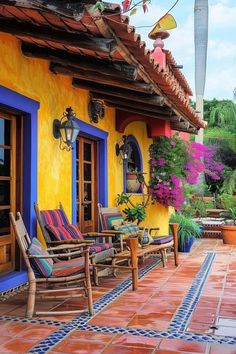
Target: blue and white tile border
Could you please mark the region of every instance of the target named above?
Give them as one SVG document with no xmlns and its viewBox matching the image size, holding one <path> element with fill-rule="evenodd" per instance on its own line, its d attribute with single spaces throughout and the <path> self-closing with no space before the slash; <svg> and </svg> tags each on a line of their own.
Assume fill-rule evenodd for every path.
<svg viewBox="0 0 236 354">
<path fill-rule="evenodd" d="M 32 349 L 31 349 L 29 353 L 45 353 L 69 334 L 72 330 L 86 330 L 103 333 L 126 334 L 141 336 L 160 338 L 179 339 L 190 341 L 194 341 L 206 343 L 212 343 L 236 345 L 236 337 L 217 336 L 215 335 L 186 332 L 186 328 L 189 320 L 198 302 L 211 270 L 215 257 L 215 253 L 208 253 L 202 265 L 180 307 L 175 315 L 166 331 L 160 331 L 142 328 L 128 328 L 104 326 L 92 326 L 87 324 L 90 319 L 88 314 L 84 314 L 75 318 L 75 319 L 68 323 L 53 321 L 41 321 L 46 324 L 54 324 L 63 326 Z M 94 304 L 94 308 L 96 313 L 100 312 L 109 304 L 128 289 L 132 283 L 132 279 L 130 277 L 115 288 L 105 295 Z M 147 266 L 140 270 L 139 277 L 141 278 L 156 266 L 161 261 L 153 258 L 153 261 Z M 40 320 L 24 320 L 33 323 L 38 323 Z"/>
</svg>

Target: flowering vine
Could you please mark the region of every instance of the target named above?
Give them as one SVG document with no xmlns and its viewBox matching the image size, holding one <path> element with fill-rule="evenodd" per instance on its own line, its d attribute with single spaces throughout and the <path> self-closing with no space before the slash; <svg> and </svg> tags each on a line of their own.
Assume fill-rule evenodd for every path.
<svg viewBox="0 0 236 354">
<path fill-rule="evenodd" d="M 149 150 L 150 156 L 150 167 L 151 177 L 149 187 L 149 193 L 154 201 L 156 201 L 167 207 L 172 205 L 175 209 L 180 210 L 184 201 L 184 186 L 186 183 L 193 184 L 197 184 L 200 173 L 204 173 L 208 175 L 208 177 L 214 180 L 218 180 L 222 177 L 223 171 L 223 165 L 214 160 L 214 156 L 215 152 L 213 148 L 193 142 L 191 143 L 180 140 L 176 134 L 170 138 L 164 137 L 155 138 Z"/>
</svg>

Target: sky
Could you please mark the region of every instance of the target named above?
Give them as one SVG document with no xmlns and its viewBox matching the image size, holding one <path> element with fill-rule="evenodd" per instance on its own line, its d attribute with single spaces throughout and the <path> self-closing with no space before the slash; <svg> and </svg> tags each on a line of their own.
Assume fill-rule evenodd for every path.
<svg viewBox="0 0 236 354">
<path fill-rule="evenodd" d="M 209 7 L 208 50 L 206 80 L 204 97 L 207 99 L 233 99 L 233 91 L 236 86 L 236 0 L 208 0 Z M 184 66 L 182 70 L 195 96 L 194 68 L 194 0 L 180 0 L 170 13 L 175 17 L 177 24 L 177 28 L 169 31 L 170 37 L 165 40 L 165 48 L 171 51 L 177 63 Z M 140 7 L 136 14 L 131 16 L 130 20 L 130 24 L 136 26 L 136 31 L 147 44 L 147 48 L 153 49 L 153 41 L 148 38 L 148 33 L 152 28 L 139 28 L 140 26 L 151 25 L 155 23 L 175 3 L 175 0 L 151 0 L 151 4 L 148 5 L 148 13 L 144 14 Z M 121 0 L 117 1 L 110 0 L 110 2 L 121 3 Z M 139 2 L 137 0 L 132 1 Z"/>
</svg>

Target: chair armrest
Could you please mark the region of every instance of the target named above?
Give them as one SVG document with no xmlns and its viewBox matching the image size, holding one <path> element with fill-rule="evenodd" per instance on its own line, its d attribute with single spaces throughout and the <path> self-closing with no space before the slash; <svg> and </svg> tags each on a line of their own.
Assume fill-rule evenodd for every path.
<svg viewBox="0 0 236 354">
<path fill-rule="evenodd" d="M 92 240 L 83 240 L 75 239 L 72 239 L 68 240 L 54 241 L 46 242 L 51 245 L 51 244 L 54 245 L 54 244 L 57 245 L 68 245 L 72 244 L 81 245 L 83 244 L 92 245 L 94 244 L 94 241 Z"/>
<path fill-rule="evenodd" d="M 28 257 L 29 259 L 36 258 L 45 259 L 52 258 L 65 257 L 63 258 L 68 257 L 70 257 L 76 255 L 81 255 L 89 252 L 87 251 L 89 250 L 86 250 L 82 251 L 78 251 L 66 253 L 59 254 L 61 253 L 56 254 L 44 255 L 29 255 Z"/>
<path fill-rule="evenodd" d="M 106 237 L 110 236 L 113 237 L 117 235 L 113 234 L 110 230 L 109 234 L 107 231 L 107 233 L 99 232 L 89 232 L 85 234 L 82 235 L 85 237 Z"/>
<path fill-rule="evenodd" d="M 71 244 L 63 245 L 63 244 L 56 247 L 54 247 L 46 248 L 47 251 L 51 251 L 64 250 L 70 250 L 77 249 L 83 247 L 89 248 L 88 247 L 91 245 L 86 243 L 82 242 L 84 243 L 77 244 L 73 244 L 69 245 Z M 93 244 L 92 242 L 91 244 Z"/>
<path fill-rule="evenodd" d="M 124 234 L 123 233 L 122 231 L 114 230 L 102 230 L 102 233 L 105 234 L 111 234 L 112 236 Z"/>
</svg>

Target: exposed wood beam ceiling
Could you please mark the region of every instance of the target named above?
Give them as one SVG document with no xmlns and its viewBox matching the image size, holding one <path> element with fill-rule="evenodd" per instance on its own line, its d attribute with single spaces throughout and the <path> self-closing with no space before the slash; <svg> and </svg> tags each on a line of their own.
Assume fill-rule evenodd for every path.
<svg viewBox="0 0 236 354">
<path fill-rule="evenodd" d="M 93 71 L 83 70 L 83 69 L 70 66 L 63 65 L 56 63 L 52 62 L 50 66 L 50 70 L 55 73 L 58 74 L 66 75 L 86 81 L 92 81 L 95 83 L 99 83 L 105 85 L 109 85 L 111 86 L 125 88 L 129 90 L 137 91 L 145 93 L 153 93 L 153 84 L 144 84 L 144 83 L 125 80 L 125 78 L 121 79 L 123 75 L 119 74 L 122 72 L 117 72 L 117 77 L 114 72 L 113 75 L 105 75 L 101 72 L 97 72 L 95 66 Z"/>
<path fill-rule="evenodd" d="M 122 98 L 125 100 L 129 99 L 135 102 L 142 102 L 147 105 L 149 104 L 158 106 L 157 109 L 162 109 L 159 106 L 163 104 L 163 100 L 160 96 L 141 93 L 129 91 L 124 89 L 119 89 L 112 87 L 108 87 L 110 86 L 104 87 L 105 86 L 99 84 L 95 84 L 92 82 L 86 82 L 82 80 L 77 79 L 73 79 L 72 83 L 76 87 L 84 88 L 89 90 L 95 92 L 102 94 L 104 97 L 108 94 L 111 96 Z M 163 106 L 163 111 L 168 114 L 172 113 L 170 109 L 166 107 L 164 108 Z"/>
<path fill-rule="evenodd" d="M 91 57 L 83 55 L 70 54 L 65 51 L 61 50 L 57 50 L 51 49 L 29 44 L 22 42 L 22 51 L 25 56 L 49 60 L 55 63 L 61 64 L 65 66 L 70 66 L 76 69 L 80 69 L 92 72 L 97 72 L 101 74 L 109 75 L 115 78 L 121 78 L 133 81 L 137 78 L 137 69 L 135 65 L 130 65 L 126 63 L 117 61 L 112 62 L 108 60 L 96 58 Z"/>
<path fill-rule="evenodd" d="M 115 51 L 117 47 L 116 43 L 114 39 L 99 38 L 87 35 L 87 34 L 70 31 L 70 32 L 52 29 L 50 26 L 43 25 L 39 27 L 28 22 L 26 23 L 18 22 L 14 19 L 15 20 L 9 20 L 1 19 L 0 24 L 0 31 L 12 34 L 21 37 L 28 37 L 41 40 L 50 41 L 79 48 L 87 49 L 100 52 L 111 53 Z"/>
</svg>

